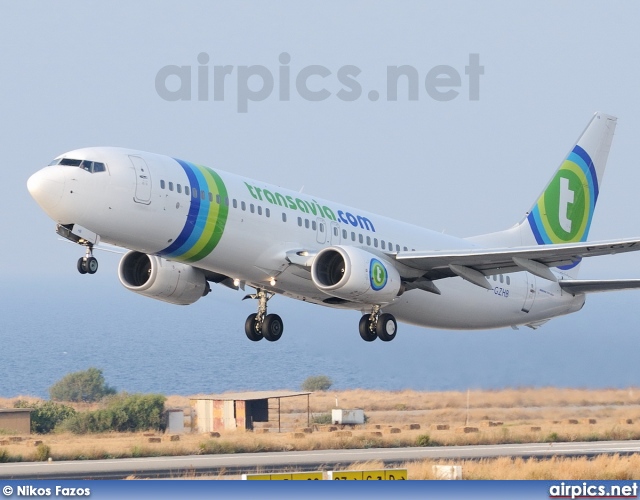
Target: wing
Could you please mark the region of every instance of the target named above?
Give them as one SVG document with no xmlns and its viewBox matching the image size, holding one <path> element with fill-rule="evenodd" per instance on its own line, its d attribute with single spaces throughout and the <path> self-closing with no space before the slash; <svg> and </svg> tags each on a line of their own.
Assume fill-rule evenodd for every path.
<svg viewBox="0 0 640 500">
<path fill-rule="evenodd" d="M 448 277 L 459 276 L 477 285 L 488 289 L 492 288 L 484 276 L 499 273 L 506 273 L 522 271 L 528 271 L 537 276 L 554 281 L 559 281 L 549 268 L 575 264 L 583 258 L 636 251 L 640 250 L 640 239 L 635 239 L 618 240 L 524 247 L 489 249 L 485 248 L 425 251 L 400 252 L 394 256 L 398 262 L 412 268 L 424 271 L 423 279 L 432 281 Z M 577 281 L 572 280 L 577 288 Z"/>
</svg>

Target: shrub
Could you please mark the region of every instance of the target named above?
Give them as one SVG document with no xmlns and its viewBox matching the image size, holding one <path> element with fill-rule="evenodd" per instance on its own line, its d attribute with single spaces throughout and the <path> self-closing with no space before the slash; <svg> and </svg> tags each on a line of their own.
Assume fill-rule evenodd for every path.
<svg viewBox="0 0 640 500">
<path fill-rule="evenodd" d="M 61 429 L 78 434 L 109 431 L 124 432 L 132 432 L 152 429 L 157 430 L 162 430 L 162 419 L 164 408 L 165 397 L 161 395 L 150 394 L 146 395 L 137 394 L 131 395 L 124 393 L 109 399 L 106 408 L 93 411 L 78 413 L 62 423 Z"/>
<path fill-rule="evenodd" d="M 49 446 L 43 443 L 41 443 L 37 446 L 35 454 L 35 460 L 38 461 L 46 461 L 49 459 L 51 450 Z"/>
<path fill-rule="evenodd" d="M 75 415 L 76 411 L 72 407 L 50 401 L 31 404 L 23 400 L 18 400 L 14 405 L 15 408 L 33 408 L 31 415 L 31 431 L 35 433 L 44 434 L 49 433 L 63 421 Z"/>
<path fill-rule="evenodd" d="M 7 450 L 5 449 L 0 449 L 0 463 L 5 463 L 9 462 L 10 456 Z"/>
<path fill-rule="evenodd" d="M 550 432 L 545 439 L 546 442 L 558 442 L 560 441 L 560 437 L 558 433 L 556 432 Z"/>
<path fill-rule="evenodd" d="M 301 386 L 302 390 L 311 392 L 320 391 L 326 391 L 332 386 L 333 382 L 328 376 L 324 375 L 319 375 L 315 376 L 311 376 L 304 380 Z"/>
<path fill-rule="evenodd" d="M 323 413 L 321 414 L 313 415 L 310 421 L 314 424 L 324 425 L 333 423 L 332 422 L 332 417 L 331 413 Z"/>
<path fill-rule="evenodd" d="M 94 368 L 86 369 L 88 370 L 71 373 L 67 375 L 50 387 L 49 391 L 51 399 L 55 401 L 88 402 L 94 402 L 99 400 L 106 396 L 115 394 L 116 390 L 106 384 L 101 370 Z"/>
<path fill-rule="evenodd" d="M 417 437 L 416 442 L 416 446 L 421 447 L 423 447 L 430 446 L 430 442 L 431 442 L 429 434 L 422 434 Z"/>
</svg>

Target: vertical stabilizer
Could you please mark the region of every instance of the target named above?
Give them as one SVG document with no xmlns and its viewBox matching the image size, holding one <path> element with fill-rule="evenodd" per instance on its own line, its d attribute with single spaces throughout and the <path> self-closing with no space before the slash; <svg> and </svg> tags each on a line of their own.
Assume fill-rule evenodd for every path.
<svg viewBox="0 0 640 500">
<path fill-rule="evenodd" d="M 589 124 L 557 171 L 528 214 L 523 224 L 528 225 L 533 236 L 538 244 L 554 244 L 586 241 L 589 231 L 603 177 L 616 123 L 616 118 L 602 113 L 596 113 Z"/>
<path fill-rule="evenodd" d="M 520 223 L 505 231 L 470 238 L 480 244 L 490 246 L 526 246 L 583 242 L 587 240 L 600 189 L 615 128 L 617 118 L 598 112 L 593 117 L 531 209 Z M 580 261 L 576 261 L 571 265 L 560 268 L 567 276 L 576 277 Z"/>
</svg>

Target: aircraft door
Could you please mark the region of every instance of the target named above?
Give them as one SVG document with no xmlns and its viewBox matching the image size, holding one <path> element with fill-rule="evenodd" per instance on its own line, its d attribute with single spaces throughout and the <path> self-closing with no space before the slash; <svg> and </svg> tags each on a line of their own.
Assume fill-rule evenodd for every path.
<svg viewBox="0 0 640 500">
<path fill-rule="evenodd" d="M 532 307 L 535 300 L 536 288 L 536 276 L 526 272 L 524 273 L 526 285 L 525 296 L 525 300 L 522 308 L 522 312 L 529 313 Z"/>
<path fill-rule="evenodd" d="M 146 204 L 150 204 L 151 200 L 151 179 L 148 167 L 144 159 L 138 156 L 129 156 L 134 168 L 135 172 L 136 183 L 134 201 L 138 203 Z"/>
</svg>

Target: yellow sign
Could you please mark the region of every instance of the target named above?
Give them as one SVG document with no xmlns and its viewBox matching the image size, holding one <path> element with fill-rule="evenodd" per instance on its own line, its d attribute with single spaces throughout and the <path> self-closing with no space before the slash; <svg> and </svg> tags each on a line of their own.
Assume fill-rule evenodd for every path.
<svg viewBox="0 0 640 500">
<path fill-rule="evenodd" d="M 328 472 L 329 479 L 334 480 L 407 480 L 407 469 L 384 469 L 382 470 L 358 471 L 332 471 Z"/>
<path fill-rule="evenodd" d="M 285 473 L 263 474 L 242 474 L 242 480 L 323 480 L 323 474 L 320 470 L 316 472 Z"/>
</svg>

